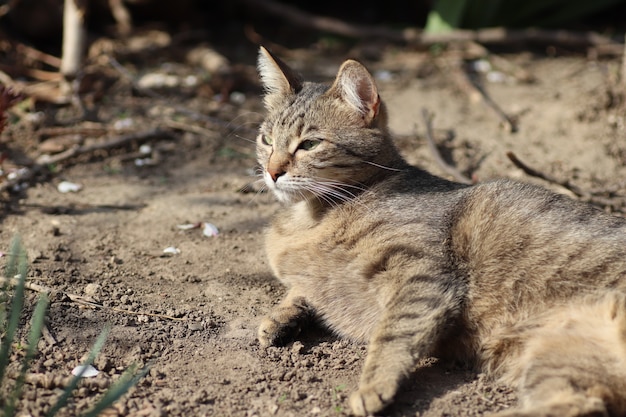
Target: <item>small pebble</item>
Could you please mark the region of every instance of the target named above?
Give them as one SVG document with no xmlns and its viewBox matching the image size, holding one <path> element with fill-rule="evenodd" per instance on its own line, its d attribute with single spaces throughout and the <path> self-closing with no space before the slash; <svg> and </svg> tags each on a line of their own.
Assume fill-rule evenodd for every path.
<svg viewBox="0 0 626 417">
<path fill-rule="evenodd" d="M 192 331 L 199 331 L 204 329 L 202 328 L 204 328 L 202 323 L 189 323 L 188 328 Z"/>
<path fill-rule="evenodd" d="M 101 290 L 101 285 L 96 283 L 91 283 L 86 285 L 84 289 L 84 293 L 89 296 L 94 296 L 98 295 Z"/>
</svg>

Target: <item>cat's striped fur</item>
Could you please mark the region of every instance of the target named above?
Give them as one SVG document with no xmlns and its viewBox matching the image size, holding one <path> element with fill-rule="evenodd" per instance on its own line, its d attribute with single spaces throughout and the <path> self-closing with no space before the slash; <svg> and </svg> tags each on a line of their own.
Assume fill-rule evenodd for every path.
<svg viewBox="0 0 626 417">
<path fill-rule="evenodd" d="M 267 252 L 273 273 L 289 289 L 286 298 L 260 323 L 259 342 L 265 346 L 286 342 L 299 328 L 300 320 L 314 313 L 339 335 L 370 344 L 358 389 L 350 398 L 351 411 L 358 416 L 378 412 L 389 404 L 417 361 L 430 355 L 468 360 L 492 374 L 520 388 L 520 407 L 503 414 L 542 416 L 623 415 L 626 411 L 626 221 L 538 187 L 502 180 L 467 186 L 444 180 L 407 164 L 397 151 L 387 130 L 386 112 L 371 76 L 360 63 L 345 61 L 331 87 L 303 81 L 263 47 L 259 56 L 259 72 L 267 91 L 265 98 L 268 115 L 259 132 L 257 151 L 267 185 L 284 204 L 267 233 Z"/>
</svg>

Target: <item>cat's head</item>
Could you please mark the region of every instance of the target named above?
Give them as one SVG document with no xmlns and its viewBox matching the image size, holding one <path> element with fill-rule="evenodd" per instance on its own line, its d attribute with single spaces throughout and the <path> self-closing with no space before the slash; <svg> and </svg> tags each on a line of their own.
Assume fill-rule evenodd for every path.
<svg viewBox="0 0 626 417">
<path fill-rule="evenodd" d="M 348 60 L 344 62 L 331 86 L 304 81 L 283 62 L 261 46 L 258 61 L 258 68 L 265 91 L 264 101 L 268 114 L 261 127 L 257 142 L 257 157 L 263 171 L 264 180 L 280 201 L 287 202 L 316 199 L 328 203 L 349 199 L 374 182 L 376 176 L 394 169 L 393 165 L 398 163 L 399 156 L 388 135 L 386 113 L 373 78 L 363 65 L 353 60 Z"/>
</svg>

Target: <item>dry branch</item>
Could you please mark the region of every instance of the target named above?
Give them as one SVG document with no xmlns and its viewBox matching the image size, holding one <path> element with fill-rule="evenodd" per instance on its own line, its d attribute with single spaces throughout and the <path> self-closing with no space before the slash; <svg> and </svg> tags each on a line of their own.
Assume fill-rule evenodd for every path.
<svg viewBox="0 0 626 417">
<path fill-rule="evenodd" d="M 57 57 L 43 52 L 32 47 L 18 42 L 14 42 L 14 47 L 17 52 L 31 59 L 33 59 L 56 68 L 60 68 L 61 64 L 61 60 Z"/>
<path fill-rule="evenodd" d="M 10 178 L 6 178 L 0 185 L 0 191 L 11 189 L 31 180 L 40 173 L 45 171 L 48 165 L 65 161 L 71 158 L 101 150 L 108 150 L 125 145 L 133 141 L 139 141 L 148 139 L 154 137 L 169 135 L 169 131 L 159 128 L 155 128 L 144 131 L 137 132 L 115 137 L 108 140 L 90 145 L 76 146 L 58 154 L 52 155 L 43 155 L 39 157 L 34 165 L 28 168 L 23 168 L 15 172 Z"/>
<path fill-rule="evenodd" d="M 143 315 L 151 317 L 160 318 L 175 321 L 187 321 L 183 318 L 178 318 L 162 314 L 141 312 L 105 306 L 78 295 L 55 290 L 26 280 L 24 283 L 25 288 L 40 293 L 49 295 L 54 293 L 62 295 L 73 302 L 87 307 L 101 309 L 105 309 L 116 312 L 133 315 Z M 17 286 L 20 281 L 16 278 L 12 278 L 0 277 L 0 285 L 6 285 Z"/>
<path fill-rule="evenodd" d="M 63 27 L 62 59 L 60 70 L 64 77 L 68 80 L 72 80 L 76 77 L 82 66 L 82 59 L 86 33 L 84 27 L 85 6 L 82 7 L 77 3 L 81 0 L 65 0 L 64 4 Z"/>
<path fill-rule="evenodd" d="M 330 17 L 314 15 L 303 11 L 293 6 L 283 3 L 279 3 L 272 0 L 240 0 L 244 3 L 251 7 L 286 20 L 295 26 L 318 30 L 332 33 L 352 38 L 371 38 L 376 37 L 385 39 L 396 42 L 408 42 L 410 37 L 398 31 L 387 29 L 383 27 L 375 26 L 355 25 Z"/>
<path fill-rule="evenodd" d="M 550 183 L 558 185 L 572 192 L 577 196 L 582 197 L 586 195 L 584 191 L 578 187 L 572 184 L 567 180 L 561 180 L 554 177 L 546 173 L 540 171 L 529 166 L 525 163 L 520 160 L 513 152 L 507 152 L 506 154 L 509 159 L 515 166 L 519 168 L 523 171 L 528 175 L 533 177 L 542 179 Z"/>
<path fill-rule="evenodd" d="M 432 123 L 433 115 L 425 109 L 422 109 L 422 116 L 426 129 L 426 137 L 429 149 L 435 160 L 439 164 L 441 168 L 456 180 L 464 184 L 471 184 L 474 182 L 464 175 L 455 167 L 446 162 L 441 155 L 435 143 Z"/>
<path fill-rule="evenodd" d="M 476 30 L 459 30 L 443 33 L 426 33 L 416 28 L 410 28 L 400 31 L 391 29 L 381 26 L 361 25 L 353 24 L 331 17 L 315 15 L 284 3 L 279 3 L 273 0 L 238 0 L 249 7 L 283 19 L 296 26 L 326 32 L 357 39 L 378 38 L 393 42 L 406 43 L 417 46 L 427 47 L 437 44 L 472 42 L 484 44 L 506 44 L 529 43 L 548 45 L 558 45 L 576 48 L 584 48 L 617 43 L 609 38 L 593 32 L 578 32 L 559 30 L 529 29 L 523 30 L 511 30 L 503 28 L 492 28 Z"/>
<path fill-rule="evenodd" d="M 464 70 L 462 62 L 456 62 L 454 70 L 456 74 L 455 79 L 460 88 L 473 100 L 480 101 L 495 114 L 506 131 L 513 133 L 518 131 L 517 121 L 506 113 L 491 97 L 482 87 L 472 80 L 468 73 Z"/>
<path fill-rule="evenodd" d="M 72 384 L 74 377 L 59 375 L 56 373 L 27 373 L 25 376 L 25 381 L 27 384 L 49 389 L 59 388 L 60 389 L 64 389 Z M 106 376 L 99 376 L 92 378 L 81 378 L 78 387 L 87 387 L 91 389 L 103 390 L 108 388 L 112 384 L 112 380 Z M 18 371 L 9 370 L 7 375 L 12 379 L 17 379 L 19 375 Z"/>
<path fill-rule="evenodd" d="M 622 211 L 626 204 L 626 196 L 603 197 L 598 194 L 607 192 L 602 190 L 592 192 L 584 190 L 566 180 L 562 180 L 531 167 L 522 161 L 512 152 L 507 152 L 506 154 L 513 164 L 530 176 L 541 179 L 549 183 L 561 186 L 571 192 L 582 200 L 596 205 L 609 208 L 618 211 Z"/>
<path fill-rule="evenodd" d="M 76 146 L 58 154 L 50 156 L 51 155 L 44 155 L 37 159 L 37 164 L 40 165 L 55 164 L 77 156 L 101 150 L 108 150 L 122 146 L 123 146 L 133 141 L 139 141 L 154 137 L 169 135 L 169 132 L 160 128 L 151 129 L 139 132 L 135 132 L 120 136 L 115 137 L 105 141 L 96 143 L 90 145 Z"/>
<path fill-rule="evenodd" d="M 119 33 L 124 36 L 130 34 L 132 27 L 132 19 L 130 13 L 128 9 L 122 0 L 108 0 L 108 4 L 112 14 L 117 24 Z"/>
</svg>

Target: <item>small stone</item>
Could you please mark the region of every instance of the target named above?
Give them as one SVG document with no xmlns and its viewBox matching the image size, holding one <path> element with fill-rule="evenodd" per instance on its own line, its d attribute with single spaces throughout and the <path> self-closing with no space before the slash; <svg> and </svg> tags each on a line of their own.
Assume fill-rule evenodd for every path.
<svg viewBox="0 0 626 417">
<path fill-rule="evenodd" d="M 188 328 L 192 331 L 198 331 L 203 330 L 203 324 L 201 323 L 197 323 L 197 322 L 195 323 L 189 323 Z"/>
<path fill-rule="evenodd" d="M 101 289 L 101 285 L 96 283 L 91 283 L 86 285 L 84 289 L 84 293 L 89 296 L 97 296 L 99 293 Z"/>
</svg>

